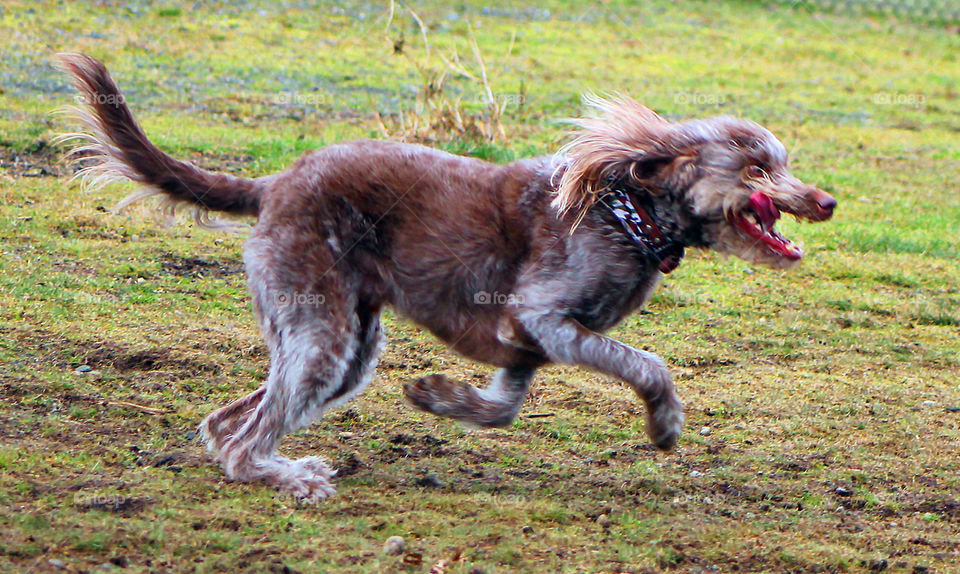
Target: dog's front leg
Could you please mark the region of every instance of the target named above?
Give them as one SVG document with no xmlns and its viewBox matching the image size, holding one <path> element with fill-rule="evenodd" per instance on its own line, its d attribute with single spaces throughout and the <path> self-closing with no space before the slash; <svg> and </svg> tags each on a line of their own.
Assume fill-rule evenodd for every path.
<svg viewBox="0 0 960 574">
<path fill-rule="evenodd" d="M 575 320 L 567 317 L 555 310 L 519 309 L 517 316 L 527 333 L 532 336 L 552 362 L 584 366 L 621 379 L 628 383 L 644 401 L 647 407 L 648 419 L 647 432 L 652 442 L 659 448 L 669 450 L 675 445 L 684 421 L 683 406 L 676 395 L 671 375 L 660 358 L 653 354 L 631 347 L 613 339 L 591 331 Z"/>
</svg>

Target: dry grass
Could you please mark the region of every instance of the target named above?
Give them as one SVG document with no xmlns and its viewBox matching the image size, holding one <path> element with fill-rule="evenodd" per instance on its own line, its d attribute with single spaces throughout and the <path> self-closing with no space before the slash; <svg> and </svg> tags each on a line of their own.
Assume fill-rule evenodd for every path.
<svg viewBox="0 0 960 574">
<path fill-rule="evenodd" d="M 395 55 L 403 56 L 418 72 L 421 82 L 414 105 L 407 109 L 401 108 L 390 117 L 374 111 L 382 138 L 432 144 L 451 141 L 482 142 L 502 142 L 506 140 L 506 132 L 502 120 L 507 105 L 515 101 L 522 106 L 524 94 L 515 94 L 505 97 L 494 90 L 485 61 L 472 26 L 467 25 L 467 40 L 472 58 L 471 63 L 464 63 L 455 47 L 449 56 L 431 47 L 430 34 L 420 16 L 410 7 L 400 9 L 416 22 L 422 41 L 422 52 L 411 54 L 407 47 L 403 30 L 396 31 L 393 25 L 398 6 L 391 0 L 385 31 L 385 35 Z M 446 82 L 451 75 L 468 81 L 467 96 L 471 101 L 464 105 L 463 94 L 453 94 L 447 89 Z M 513 51 L 515 36 L 512 36 L 504 58 L 510 58 Z"/>
</svg>

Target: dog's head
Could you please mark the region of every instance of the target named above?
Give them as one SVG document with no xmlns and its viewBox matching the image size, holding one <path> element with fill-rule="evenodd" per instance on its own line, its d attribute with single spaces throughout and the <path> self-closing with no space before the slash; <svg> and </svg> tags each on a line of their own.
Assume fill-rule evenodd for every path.
<svg viewBox="0 0 960 574">
<path fill-rule="evenodd" d="M 698 243 L 752 262 L 778 268 L 790 267 L 802 258 L 802 250 L 774 229 L 782 211 L 810 221 L 824 221 L 830 218 L 836 205 L 835 199 L 816 187 L 802 182 L 789 172 L 785 147 L 770 131 L 752 122 L 730 117 L 720 117 L 675 124 L 665 120 L 647 108 L 626 97 L 607 99 L 588 97 L 586 102 L 600 112 L 597 116 L 576 121 L 581 130 L 561 152 L 567 158 L 553 204 L 563 212 L 574 212 L 582 216 L 613 181 L 628 191 L 652 195 L 655 200 L 674 204 L 680 225 L 698 228 L 682 230 L 689 236 L 698 236 Z"/>
</svg>

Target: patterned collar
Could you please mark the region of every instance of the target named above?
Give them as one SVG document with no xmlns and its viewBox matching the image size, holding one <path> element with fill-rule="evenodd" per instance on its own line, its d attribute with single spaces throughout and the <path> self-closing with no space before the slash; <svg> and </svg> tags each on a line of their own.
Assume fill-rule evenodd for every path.
<svg viewBox="0 0 960 574">
<path fill-rule="evenodd" d="M 649 257 L 655 262 L 662 273 L 667 274 L 676 269 L 684 255 L 684 245 L 679 242 L 673 241 L 666 237 L 649 212 L 641 206 L 635 203 L 627 193 L 620 189 L 610 186 L 600 197 L 601 202 L 607 207 L 620 223 L 629 238 Z"/>
</svg>

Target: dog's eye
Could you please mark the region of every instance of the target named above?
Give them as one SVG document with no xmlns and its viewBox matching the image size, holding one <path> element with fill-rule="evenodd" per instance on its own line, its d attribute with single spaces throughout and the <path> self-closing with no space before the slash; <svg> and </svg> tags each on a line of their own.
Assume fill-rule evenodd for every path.
<svg viewBox="0 0 960 574">
<path fill-rule="evenodd" d="M 746 168 L 746 174 L 747 178 L 752 179 L 765 179 L 768 177 L 766 171 L 762 168 L 756 165 L 751 165 Z"/>
</svg>

